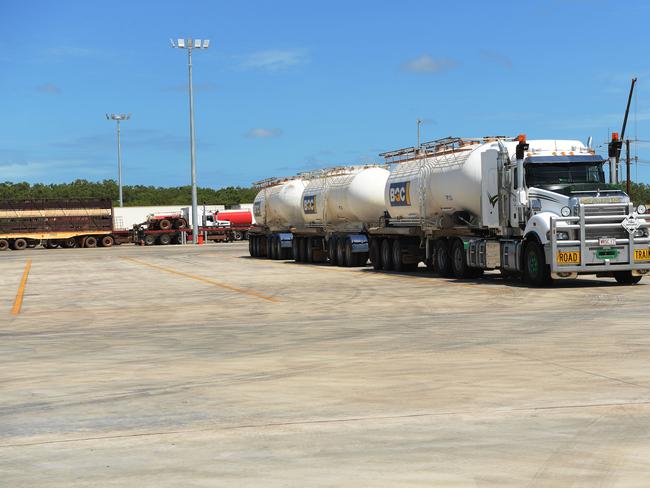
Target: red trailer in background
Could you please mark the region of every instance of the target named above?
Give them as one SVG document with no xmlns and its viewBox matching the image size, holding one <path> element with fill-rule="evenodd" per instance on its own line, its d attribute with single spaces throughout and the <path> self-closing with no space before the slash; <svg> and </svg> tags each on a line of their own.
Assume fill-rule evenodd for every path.
<svg viewBox="0 0 650 488">
<path fill-rule="evenodd" d="M 225 210 L 221 211 L 218 211 L 215 215 L 217 221 L 228 221 L 234 226 L 251 226 L 253 223 L 253 216 L 251 210 Z"/>
</svg>

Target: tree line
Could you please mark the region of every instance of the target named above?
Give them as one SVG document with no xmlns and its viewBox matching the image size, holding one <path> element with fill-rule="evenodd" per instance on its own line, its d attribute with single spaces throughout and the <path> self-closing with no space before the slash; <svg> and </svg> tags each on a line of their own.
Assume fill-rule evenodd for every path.
<svg viewBox="0 0 650 488">
<path fill-rule="evenodd" d="M 0 183 L 0 200 L 29 199 L 61 199 L 104 198 L 111 199 L 116 206 L 118 202 L 118 186 L 115 180 L 104 180 L 100 182 L 90 182 L 81 178 L 70 183 L 50 184 L 20 182 L 16 183 L 8 182 Z M 138 185 L 125 185 L 123 189 L 123 196 L 124 206 L 188 205 L 191 201 L 191 186 L 169 187 L 161 187 Z M 218 189 L 198 187 L 197 192 L 199 204 L 210 204 L 233 205 L 244 203 L 252 203 L 257 192 L 254 188 L 236 187 L 229 187 Z"/>
<path fill-rule="evenodd" d="M 31 184 L 27 182 L 15 183 L 8 182 L 0 183 L 0 200 L 28 199 L 110 198 L 116 206 L 118 202 L 118 184 L 113 180 L 104 180 L 100 182 L 95 182 L 79 179 L 70 183 L 52 184 Z M 137 185 L 123 186 L 123 198 L 125 206 L 186 205 L 191 202 L 191 186 L 169 187 L 161 187 Z M 202 188 L 197 189 L 198 200 L 199 204 L 211 204 L 234 205 L 242 203 L 252 203 L 257 192 L 255 188 L 235 187 L 228 187 L 220 189 Z M 633 202 L 638 203 L 650 204 L 650 185 L 643 183 L 632 183 L 630 195 Z M 625 184 L 620 184 L 621 189 L 625 191 Z"/>
</svg>

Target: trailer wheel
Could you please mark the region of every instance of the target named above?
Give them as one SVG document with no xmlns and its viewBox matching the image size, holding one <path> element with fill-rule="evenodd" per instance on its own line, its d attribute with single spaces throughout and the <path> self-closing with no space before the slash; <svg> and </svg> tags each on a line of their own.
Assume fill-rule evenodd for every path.
<svg viewBox="0 0 650 488">
<path fill-rule="evenodd" d="M 241 232 L 239 231 L 233 231 L 232 235 L 232 239 L 236 241 L 239 241 L 243 239 L 243 236 Z"/>
<path fill-rule="evenodd" d="M 298 246 L 299 252 L 299 262 L 306 262 L 306 240 L 304 237 L 300 237 L 302 238 L 299 238 Z"/>
<path fill-rule="evenodd" d="M 352 242 L 350 239 L 346 239 L 343 244 L 344 250 L 344 266 L 351 267 L 356 265 L 356 255 L 352 251 Z"/>
<path fill-rule="evenodd" d="M 5 239 L 0 239 L 0 251 L 7 251 L 9 248 L 9 241 Z"/>
<path fill-rule="evenodd" d="M 53 249 L 59 247 L 59 243 L 55 240 L 44 240 L 43 243 L 43 247 L 47 249 Z"/>
<path fill-rule="evenodd" d="M 77 240 L 73 237 L 72 237 L 65 239 L 61 240 L 61 246 L 68 249 L 77 247 Z"/>
<path fill-rule="evenodd" d="M 335 266 L 338 264 L 337 259 L 337 239 L 335 236 L 331 236 L 327 243 L 327 252 L 330 265 Z"/>
<path fill-rule="evenodd" d="M 249 255 L 252 257 L 254 257 L 254 243 L 253 239 L 250 239 L 248 245 L 249 243 Z"/>
<path fill-rule="evenodd" d="M 112 247 L 114 243 L 114 239 L 111 235 L 106 235 L 101 238 L 100 243 L 101 247 Z"/>
<path fill-rule="evenodd" d="M 161 245 L 166 245 L 170 244 L 171 240 L 171 236 L 168 234 L 161 234 L 158 239 L 158 243 Z"/>
<path fill-rule="evenodd" d="M 392 245 L 392 256 L 393 270 L 399 272 L 404 270 L 404 266 L 402 252 L 402 247 L 401 242 L 399 238 L 393 240 Z"/>
<path fill-rule="evenodd" d="M 172 224 L 170 220 L 166 219 L 161 219 L 158 223 L 158 227 L 162 230 L 169 230 L 172 226 Z"/>
<path fill-rule="evenodd" d="M 339 237 L 336 241 L 336 260 L 337 266 L 345 266 L 345 243 L 344 239 Z"/>
<path fill-rule="evenodd" d="M 13 241 L 12 249 L 17 250 L 23 250 L 27 248 L 27 242 L 25 239 L 19 238 Z"/>
<path fill-rule="evenodd" d="M 40 241 L 38 240 L 29 240 L 27 246 L 29 248 L 33 248 L 37 247 L 38 244 L 40 244 Z"/>
<path fill-rule="evenodd" d="M 382 270 L 389 271 L 393 269 L 392 254 L 392 247 L 390 239 L 383 239 L 381 245 L 381 254 Z"/>
<path fill-rule="evenodd" d="M 156 240 L 156 236 L 153 234 L 145 234 L 143 241 L 145 246 L 151 246 L 155 244 Z"/>
<path fill-rule="evenodd" d="M 186 219 L 182 218 L 175 220 L 173 227 L 176 229 L 185 228 L 186 228 L 188 224 Z"/>
<path fill-rule="evenodd" d="M 379 270 L 382 268 L 381 257 L 381 249 L 380 240 L 376 238 L 372 238 L 370 242 L 370 251 L 369 249 L 370 259 L 371 263 L 374 270 Z"/>
<path fill-rule="evenodd" d="M 547 286 L 550 282 L 550 273 L 548 265 L 546 263 L 544 251 L 540 245 L 535 241 L 530 241 L 525 245 L 524 256 L 524 274 L 526 282 L 531 285 L 537 287 Z"/>
<path fill-rule="evenodd" d="M 643 276 L 633 276 L 631 271 L 618 271 L 614 273 L 614 277 L 617 282 L 622 285 L 632 285 L 636 284 L 640 282 Z"/>
<path fill-rule="evenodd" d="M 84 243 L 83 247 L 88 248 L 93 248 L 97 247 L 97 240 L 98 239 L 93 236 L 89 236 L 84 239 Z"/>
<path fill-rule="evenodd" d="M 451 276 L 451 265 L 450 260 L 449 245 L 446 239 L 440 239 L 436 241 L 435 254 L 435 258 L 436 260 L 435 265 L 436 269 L 440 276 L 447 277 Z"/>
<path fill-rule="evenodd" d="M 468 277 L 469 273 L 466 254 L 463 241 L 460 239 L 454 239 L 451 248 L 451 264 L 453 276 L 459 279 L 464 279 Z"/>
<path fill-rule="evenodd" d="M 282 245 L 282 241 L 281 239 L 278 235 L 275 240 L 276 251 L 276 255 L 275 259 L 280 260 L 284 259 L 284 255 Z"/>
</svg>

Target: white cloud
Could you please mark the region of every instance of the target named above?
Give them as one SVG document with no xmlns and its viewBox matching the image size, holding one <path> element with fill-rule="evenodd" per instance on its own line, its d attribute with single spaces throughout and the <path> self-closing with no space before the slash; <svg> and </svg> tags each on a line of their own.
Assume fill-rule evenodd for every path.
<svg viewBox="0 0 650 488">
<path fill-rule="evenodd" d="M 510 69 L 512 68 L 513 63 L 512 59 L 505 55 L 501 53 L 493 51 L 487 50 L 481 50 L 481 56 L 484 60 L 500 65 L 505 68 Z"/>
<path fill-rule="evenodd" d="M 44 84 L 36 86 L 36 90 L 43 93 L 54 94 L 60 94 L 61 91 L 59 87 L 51 83 L 46 83 Z"/>
<path fill-rule="evenodd" d="M 260 69 L 270 71 L 279 71 L 287 69 L 294 66 L 306 63 L 308 60 L 307 50 L 303 49 L 277 49 L 260 51 L 247 55 L 241 65 L 241 67 L 249 69 Z"/>
<path fill-rule="evenodd" d="M 402 64 L 402 70 L 413 73 L 424 73 L 435 74 L 451 70 L 457 66 L 457 62 L 448 58 L 433 58 L 429 55 L 423 55 Z"/>
<path fill-rule="evenodd" d="M 273 138 L 278 137 L 282 135 L 282 130 L 278 128 L 253 128 L 247 132 L 246 137 L 249 138 Z"/>
</svg>

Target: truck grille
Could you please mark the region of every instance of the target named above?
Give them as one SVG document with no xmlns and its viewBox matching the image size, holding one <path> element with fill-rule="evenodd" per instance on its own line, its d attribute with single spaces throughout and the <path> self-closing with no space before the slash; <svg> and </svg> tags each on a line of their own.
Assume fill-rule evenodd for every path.
<svg viewBox="0 0 650 488">
<path fill-rule="evenodd" d="M 627 208 L 623 206 L 610 207 L 594 206 L 585 206 L 584 210 L 585 212 L 585 216 L 597 216 L 604 215 L 619 216 L 623 216 L 627 215 Z"/>
<path fill-rule="evenodd" d="M 606 228 L 591 228 L 587 227 L 585 230 L 586 238 L 588 240 L 594 239 L 598 239 L 602 237 L 606 237 L 620 239 L 628 239 L 629 235 L 627 231 L 622 227 L 618 227 Z"/>
<path fill-rule="evenodd" d="M 619 224 L 628 213 L 627 206 L 602 206 L 592 205 L 584 207 L 585 216 L 611 216 L 611 219 L 592 221 L 588 220 L 586 224 L 593 223 L 612 223 L 617 225 L 609 228 L 586 228 L 586 239 L 597 239 L 604 237 L 623 239 L 628 239 L 630 234 Z"/>
</svg>

